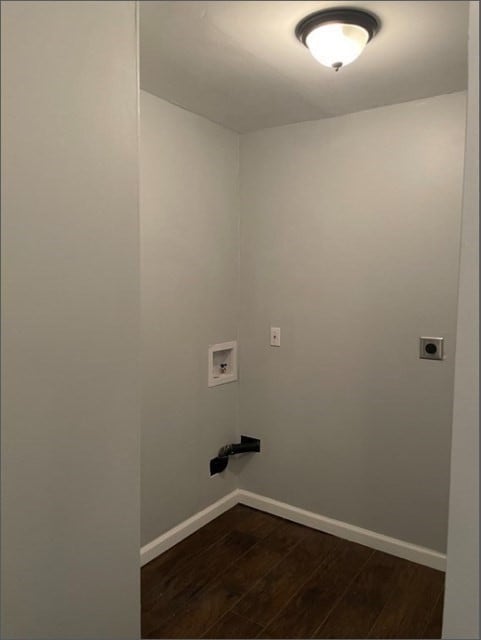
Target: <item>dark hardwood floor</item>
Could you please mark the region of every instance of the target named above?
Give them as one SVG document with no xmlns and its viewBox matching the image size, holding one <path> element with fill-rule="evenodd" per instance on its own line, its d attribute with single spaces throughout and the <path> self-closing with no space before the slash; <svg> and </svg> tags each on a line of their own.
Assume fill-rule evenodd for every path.
<svg viewBox="0 0 481 640">
<path fill-rule="evenodd" d="M 237 505 L 142 568 L 142 638 L 441 638 L 444 573 L 313 530 L 241 505 Z"/>
</svg>

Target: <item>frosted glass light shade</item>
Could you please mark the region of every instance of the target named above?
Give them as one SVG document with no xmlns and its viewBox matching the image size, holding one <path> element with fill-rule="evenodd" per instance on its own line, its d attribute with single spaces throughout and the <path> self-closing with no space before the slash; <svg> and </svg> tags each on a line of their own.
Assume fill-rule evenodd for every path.
<svg viewBox="0 0 481 640">
<path fill-rule="evenodd" d="M 369 34 L 367 30 L 360 26 L 352 24 L 332 23 L 322 24 L 312 30 L 305 39 L 305 43 L 313 57 L 324 66 L 337 68 L 348 65 L 356 59 L 361 53 L 369 40 Z"/>
</svg>

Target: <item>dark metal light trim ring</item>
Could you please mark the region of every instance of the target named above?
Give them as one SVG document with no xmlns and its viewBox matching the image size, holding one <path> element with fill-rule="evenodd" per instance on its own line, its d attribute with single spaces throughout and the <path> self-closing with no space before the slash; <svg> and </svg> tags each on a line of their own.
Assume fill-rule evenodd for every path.
<svg viewBox="0 0 481 640">
<path fill-rule="evenodd" d="M 377 17 L 367 11 L 348 8 L 336 8 L 319 11 L 311 14 L 300 21 L 296 27 L 295 32 L 296 37 L 306 46 L 306 38 L 312 30 L 321 25 L 338 22 L 360 26 L 366 30 L 368 34 L 368 43 L 380 29 L 380 22 Z"/>
</svg>

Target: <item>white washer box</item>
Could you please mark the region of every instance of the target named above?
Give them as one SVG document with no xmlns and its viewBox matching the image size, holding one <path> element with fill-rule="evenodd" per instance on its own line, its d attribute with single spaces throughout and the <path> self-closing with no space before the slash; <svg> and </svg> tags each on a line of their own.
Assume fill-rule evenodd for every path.
<svg viewBox="0 0 481 640">
<path fill-rule="evenodd" d="M 210 387 L 232 382 L 237 380 L 237 341 L 231 341 L 208 346 L 208 386 Z"/>
</svg>

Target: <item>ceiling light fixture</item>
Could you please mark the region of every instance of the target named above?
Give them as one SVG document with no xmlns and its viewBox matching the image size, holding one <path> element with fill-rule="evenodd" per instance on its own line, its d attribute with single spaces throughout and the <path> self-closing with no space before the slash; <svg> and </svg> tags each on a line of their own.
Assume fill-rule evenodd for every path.
<svg viewBox="0 0 481 640">
<path fill-rule="evenodd" d="M 325 66 L 333 68 L 337 71 L 343 66 L 350 64 L 360 55 L 366 45 L 376 34 L 380 28 L 380 23 L 374 15 L 363 10 L 347 8 L 329 9 L 311 14 L 299 22 L 295 31 L 297 38 L 305 45 L 316 60 Z"/>
</svg>

